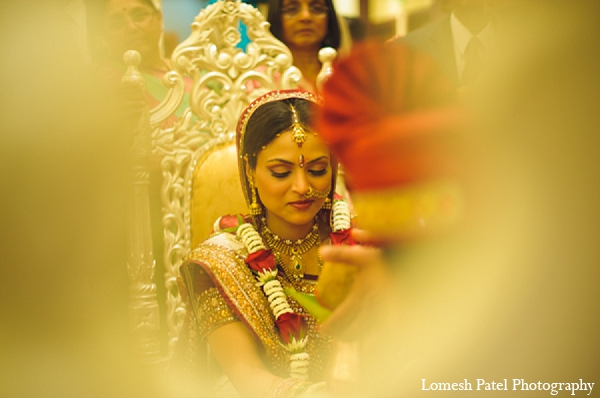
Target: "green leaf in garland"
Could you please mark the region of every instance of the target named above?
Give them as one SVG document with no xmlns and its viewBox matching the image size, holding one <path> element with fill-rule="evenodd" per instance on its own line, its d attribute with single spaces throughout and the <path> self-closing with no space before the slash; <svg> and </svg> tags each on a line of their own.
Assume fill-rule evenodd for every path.
<svg viewBox="0 0 600 398">
<path fill-rule="evenodd" d="M 319 322 L 323 322 L 331 315 L 332 311 L 320 305 L 314 296 L 301 293 L 290 287 L 284 288 L 286 294 L 294 299 L 301 305 L 305 308 L 308 313 L 315 317 Z"/>
</svg>

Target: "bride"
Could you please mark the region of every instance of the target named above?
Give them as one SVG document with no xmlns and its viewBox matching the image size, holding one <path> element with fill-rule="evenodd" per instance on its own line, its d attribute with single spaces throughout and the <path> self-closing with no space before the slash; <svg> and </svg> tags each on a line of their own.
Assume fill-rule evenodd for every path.
<svg viewBox="0 0 600 398">
<path fill-rule="evenodd" d="M 258 98 L 242 113 L 237 129 L 238 164 L 244 193 L 251 215 L 225 215 L 215 222 L 213 234 L 193 251 L 181 269 L 180 281 L 188 315 L 181 339 L 188 342 L 186 363 L 199 365 L 194 376 L 213 386 L 216 396 L 271 397 L 297 397 L 326 392 L 325 370 L 330 351 L 330 339 L 318 332 L 315 321 L 289 294 L 290 289 L 312 295 L 323 265 L 319 249 L 321 245 L 345 243 L 349 238 L 350 216 L 344 201 L 334 196 L 336 165 L 326 144 L 315 132 L 311 120 L 319 101 L 312 93 L 298 90 L 272 92 Z"/>
</svg>

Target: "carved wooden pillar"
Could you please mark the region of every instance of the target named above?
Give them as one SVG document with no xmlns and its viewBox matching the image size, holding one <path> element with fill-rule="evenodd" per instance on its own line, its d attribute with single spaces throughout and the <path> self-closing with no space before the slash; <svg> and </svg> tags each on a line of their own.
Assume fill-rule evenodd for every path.
<svg viewBox="0 0 600 398">
<path fill-rule="evenodd" d="M 129 308 L 131 328 L 138 353 L 144 363 L 158 363 L 161 357 L 159 336 L 160 326 L 159 310 L 156 291 L 156 286 L 153 280 L 155 269 L 152 244 L 149 204 L 149 193 L 148 189 L 150 176 L 148 162 L 151 151 L 150 120 L 149 108 L 145 106 L 139 118 L 133 121 L 127 130 L 132 132 L 131 175 L 131 180 L 128 217 L 129 240 L 128 245 L 128 271 L 131 283 L 129 294 Z M 129 50 L 124 57 L 124 61 L 127 66 L 127 71 L 121 82 L 135 90 L 139 90 L 141 98 L 145 90 L 144 80 L 137 68 L 141 59 L 139 53 Z"/>
</svg>

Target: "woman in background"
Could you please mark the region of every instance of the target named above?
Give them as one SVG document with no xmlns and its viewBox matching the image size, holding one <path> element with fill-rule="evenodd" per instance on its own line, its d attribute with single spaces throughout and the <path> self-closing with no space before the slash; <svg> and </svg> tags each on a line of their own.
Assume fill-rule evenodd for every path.
<svg viewBox="0 0 600 398">
<path fill-rule="evenodd" d="M 293 56 L 294 65 L 300 69 L 303 77 L 299 84 L 301 88 L 316 93 L 316 78 L 322 67 L 318 57 L 319 49 L 326 47 L 331 47 L 337 50 L 341 50 L 342 44 L 346 44 L 346 36 L 349 44 L 349 35 L 343 32 L 344 25 L 340 21 L 331 0 L 271 0 L 269 4 L 268 21 L 271 25 L 271 33 L 289 48 Z"/>
</svg>

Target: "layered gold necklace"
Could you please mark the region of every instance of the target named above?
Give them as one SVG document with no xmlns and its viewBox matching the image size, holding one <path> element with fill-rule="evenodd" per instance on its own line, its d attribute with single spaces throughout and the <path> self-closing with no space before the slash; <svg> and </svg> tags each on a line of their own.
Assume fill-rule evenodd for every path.
<svg viewBox="0 0 600 398">
<path fill-rule="evenodd" d="M 282 238 L 270 230 L 266 224 L 266 219 L 262 218 L 262 222 L 263 226 L 261 232 L 266 241 L 267 245 L 272 249 L 276 258 L 282 265 L 289 276 L 298 279 L 304 277 L 305 263 L 302 255 L 310 250 L 316 244 L 320 243 L 320 237 L 316 220 L 308 234 L 303 238 L 294 241 Z M 288 268 L 281 258 L 280 253 L 285 253 L 290 259 Z"/>
</svg>

